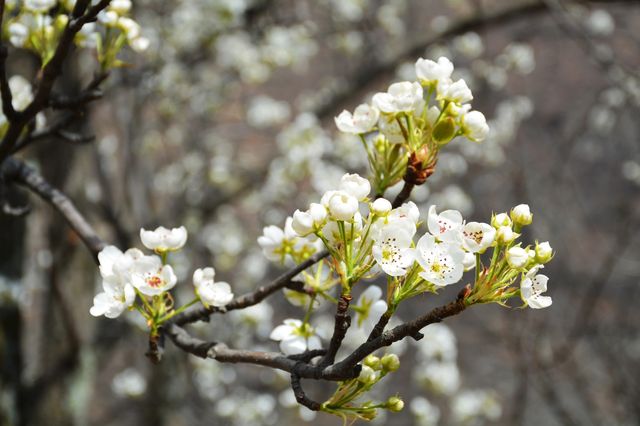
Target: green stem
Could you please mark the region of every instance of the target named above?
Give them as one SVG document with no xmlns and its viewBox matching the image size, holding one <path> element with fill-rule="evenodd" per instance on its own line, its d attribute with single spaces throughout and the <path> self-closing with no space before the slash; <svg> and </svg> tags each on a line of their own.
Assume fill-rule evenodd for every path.
<svg viewBox="0 0 640 426">
<path fill-rule="evenodd" d="M 159 319 L 158 319 L 157 323 L 160 324 L 168 320 L 181 313 L 188 308 L 193 305 L 199 302 L 199 298 L 195 298 L 195 299 L 186 304 L 170 313 L 166 315 Z"/>
</svg>

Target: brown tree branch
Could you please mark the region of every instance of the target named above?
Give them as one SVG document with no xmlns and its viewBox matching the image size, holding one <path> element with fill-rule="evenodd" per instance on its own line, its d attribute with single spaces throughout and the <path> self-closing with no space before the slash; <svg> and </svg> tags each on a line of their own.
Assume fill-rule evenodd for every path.
<svg viewBox="0 0 640 426">
<path fill-rule="evenodd" d="M 5 162 L 0 169 L 0 174 L 5 182 L 15 182 L 26 187 L 57 209 L 62 215 L 70 226 L 78 235 L 97 261 L 97 255 L 107 244 L 101 239 L 68 197 L 62 192 L 50 184 L 32 168 L 21 161 L 10 156 Z"/>
<path fill-rule="evenodd" d="M 208 308 L 202 307 L 190 309 L 178 315 L 171 321 L 178 325 L 182 325 L 199 321 L 207 321 L 210 315 L 214 313 L 223 313 L 233 310 L 242 309 L 257 304 L 273 293 L 290 285 L 292 279 L 301 272 L 323 259 L 329 255 L 328 251 L 323 251 L 315 254 L 305 261 L 288 271 L 284 273 L 268 284 L 260 287 L 254 291 L 238 297 L 233 300 L 223 308 L 212 307 Z M 298 287 L 294 286 L 294 289 Z"/>
<path fill-rule="evenodd" d="M 320 362 L 318 366 L 325 367 L 334 363 L 336 355 L 341 346 L 347 331 L 351 324 L 351 318 L 348 314 L 348 310 L 352 297 L 349 293 L 349 295 L 342 294 L 339 299 L 337 305 L 334 324 L 334 329 L 327 353 Z"/>
</svg>

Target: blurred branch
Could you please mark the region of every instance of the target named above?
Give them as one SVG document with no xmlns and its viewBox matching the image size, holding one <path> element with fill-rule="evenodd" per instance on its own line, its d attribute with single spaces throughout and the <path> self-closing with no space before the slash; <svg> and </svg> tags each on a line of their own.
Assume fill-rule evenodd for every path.
<svg viewBox="0 0 640 426">
<path fill-rule="evenodd" d="M 315 365 L 310 362 L 313 357 L 321 355 L 326 351 L 308 353 L 287 357 L 280 353 L 251 351 L 231 349 L 222 343 L 214 342 L 207 342 L 194 337 L 176 323 L 168 323 L 163 326 L 163 330 L 176 346 L 185 351 L 202 358 L 211 358 L 220 362 L 243 363 L 262 365 L 286 371 L 300 378 L 319 379 L 335 381 L 347 380 L 356 377 L 360 371 L 358 364 L 368 355 L 383 347 L 387 346 L 406 337 L 420 335 L 420 330 L 431 324 L 440 322 L 444 319 L 459 314 L 467 308 L 463 300 L 468 293 L 468 287 L 460 291 L 456 300 L 446 305 L 435 308 L 429 312 L 409 322 L 404 323 L 384 333 L 377 338 L 362 344 L 341 362 L 328 366 L 321 362 Z"/>
<path fill-rule="evenodd" d="M 530 19 L 539 14 L 549 12 L 550 6 L 546 0 L 523 0 L 519 1 L 513 1 L 495 2 L 500 6 L 482 9 L 482 13 L 463 18 L 452 24 L 443 32 L 427 34 L 423 39 L 417 41 L 391 58 L 376 64 L 367 63 L 364 67 L 346 79 L 350 83 L 348 87 L 338 91 L 328 100 L 315 110 L 316 115 L 323 118 L 336 114 L 341 107 L 357 99 L 368 86 L 378 79 L 394 73 L 399 64 L 423 55 L 428 47 L 452 37 L 472 31 L 476 31 L 484 27 L 488 28 L 507 24 L 522 19 Z M 638 4 L 636 0 L 581 0 L 576 3 Z"/>
<path fill-rule="evenodd" d="M 32 168 L 28 166 L 20 160 L 10 157 L 4 163 L 0 168 L 0 174 L 5 182 L 15 182 L 29 189 L 51 205 L 60 212 L 67 222 L 70 227 L 75 231 L 92 254 L 97 261 L 97 253 L 107 245 L 97 234 L 92 227 L 78 210 L 70 199 L 62 192 L 50 184 Z"/>
<path fill-rule="evenodd" d="M 36 115 L 48 105 L 53 86 L 62 71 L 62 66 L 70 50 L 76 35 L 86 23 L 95 21 L 98 13 L 107 7 L 111 0 L 102 0 L 89 8 L 89 0 L 77 1 L 72 16 L 63 32 L 53 55 L 43 69 L 37 90 L 32 101 L 23 111 L 15 112 L 11 115 L 5 114 L 10 124 L 0 145 L 0 165 L 4 162 L 14 150 L 16 144 L 23 130 Z M 6 57 L 6 51 L 0 51 L 0 87 L 3 99 L 3 110 L 9 107 L 12 109 L 11 102 L 6 102 L 5 98 L 10 99 L 11 94 L 7 83 L 5 88 L 6 76 L 4 68 L 4 61 Z"/>
</svg>

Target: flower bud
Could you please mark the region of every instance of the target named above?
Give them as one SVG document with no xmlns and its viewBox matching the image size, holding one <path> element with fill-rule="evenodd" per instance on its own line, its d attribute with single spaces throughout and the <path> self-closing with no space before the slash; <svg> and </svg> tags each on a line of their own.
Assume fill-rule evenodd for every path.
<svg viewBox="0 0 640 426">
<path fill-rule="evenodd" d="M 359 200 L 365 199 L 371 191 L 371 187 L 370 183 L 367 179 L 363 178 L 357 174 L 346 174 L 341 178 L 340 189 L 343 191 Z"/>
<path fill-rule="evenodd" d="M 469 113 L 462 115 L 461 120 L 460 118 L 462 128 L 465 135 L 472 141 L 479 142 L 485 139 L 489 132 L 489 127 L 483 114 L 478 111 L 470 111 Z"/>
<path fill-rule="evenodd" d="M 315 226 L 319 228 L 323 226 L 326 220 L 328 214 L 325 206 L 321 204 L 315 203 L 311 203 L 308 212 L 311 216 L 313 220 Z"/>
<path fill-rule="evenodd" d="M 370 367 L 374 370 L 380 370 L 381 366 L 381 362 L 380 358 L 372 354 L 370 354 L 365 358 L 363 362 L 366 366 Z"/>
<path fill-rule="evenodd" d="M 375 371 L 370 367 L 364 364 L 357 380 L 366 385 L 374 384 L 375 383 L 377 378 L 376 375 Z"/>
<path fill-rule="evenodd" d="M 456 131 L 456 127 L 454 119 L 450 117 L 446 117 L 438 122 L 435 126 L 432 132 L 432 136 L 435 141 L 440 145 L 444 145 L 451 141 L 455 135 Z"/>
<path fill-rule="evenodd" d="M 491 221 L 491 225 L 495 227 L 497 229 L 502 226 L 512 227 L 512 222 L 509 216 L 505 213 L 500 213 L 498 214 L 493 216 Z"/>
<path fill-rule="evenodd" d="M 399 398 L 395 396 L 389 398 L 386 404 L 387 409 L 388 409 L 393 412 L 400 412 L 404 407 L 404 402 Z"/>
<path fill-rule="evenodd" d="M 529 256 L 528 251 L 520 247 L 513 247 L 508 250 L 506 254 L 506 258 L 508 263 L 512 268 L 519 269 L 525 266 L 529 260 Z"/>
<path fill-rule="evenodd" d="M 526 204 L 520 204 L 512 209 L 510 215 L 514 223 L 522 226 L 531 224 L 532 222 L 533 216 L 528 205 Z"/>
<path fill-rule="evenodd" d="M 536 256 L 535 257 L 536 261 L 541 264 L 545 264 L 551 260 L 553 256 L 553 250 L 548 242 L 544 242 L 540 243 L 536 243 L 535 252 Z"/>
<path fill-rule="evenodd" d="M 505 245 L 510 243 L 518 237 L 518 234 L 514 232 L 510 226 L 500 226 L 497 230 L 496 235 L 496 239 L 499 244 Z"/>
<path fill-rule="evenodd" d="M 358 210 L 359 206 L 358 200 L 354 197 L 342 191 L 336 191 L 328 201 L 328 209 L 332 217 L 336 219 L 336 220 L 351 221 Z"/>
<path fill-rule="evenodd" d="M 382 357 L 381 361 L 382 367 L 385 371 L 392 372 L 398 370 L 400 366 L 400 362 L 398 356 L 394 354 L 387 354 Z"/>
<path fill-rule="evenodd" d="M 303 237 L 313 232 L 314 221 L 310 213 L 296 210 L 293 215 L 293 219 L 291 224 L 293 229 L 299 236 Z"/>
<path fill-rule="evenodd" d="M 371 204 L 371 212 L 378 216 L 384 217 L 390 212 L 392 208 L 392 204 L 387 200 L 383 198 L 379 198 Z"/>
</svg>

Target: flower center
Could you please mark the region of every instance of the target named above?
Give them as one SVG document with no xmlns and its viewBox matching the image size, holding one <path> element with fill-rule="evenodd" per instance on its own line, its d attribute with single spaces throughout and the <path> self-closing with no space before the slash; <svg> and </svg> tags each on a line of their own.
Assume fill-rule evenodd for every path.
<svg viewBox="0 0 640 426">
<path fill-rule="evenodd" d="M 156 288 L 160 287 L 162 284 L 162 280 L 159 276 L 155 275 L 153 276 L 151 276 L 146 279 L 147 284 L 151 287 Z"/>
</svg>

